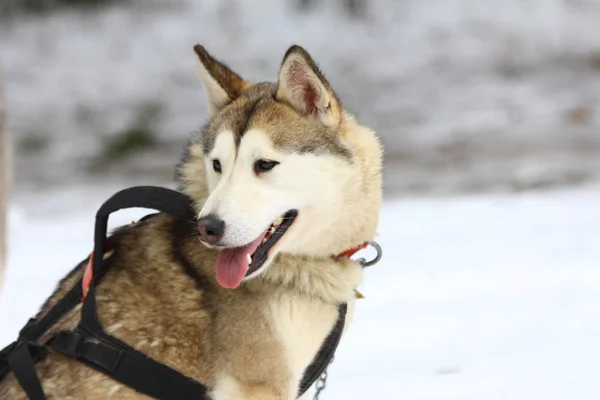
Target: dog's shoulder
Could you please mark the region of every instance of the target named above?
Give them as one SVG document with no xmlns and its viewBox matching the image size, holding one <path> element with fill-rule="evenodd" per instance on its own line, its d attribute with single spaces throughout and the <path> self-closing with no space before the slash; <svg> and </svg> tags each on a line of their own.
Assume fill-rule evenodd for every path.
<svg viewBox="0 0 600 400">
<path fill-rule="evenodd" d="M 153 275 L 153 279 L 159 279 L 163 271 L 157 266 L 172 262 L 172 252 L 173 237 L 187 235 L 186 226 L 174 217 L 164 214 L 156 214 L 147 217 L 138 222 L 119 227 L 109 234 L 115 248 L 104 254 L 105 262 L 110 264 L 109 271 L 106 278 L 106 284 L 100 283 L 99 292 L 107 296 L 113 301 L 117 301 L 120 296 L 118 292 L 124 293 L 122 289 L 123 282 L 127 280 L 126 276 L 139 271 L 143 282 L 145 273 L 152 271 L 149 275 Z M 89 255 L 81 261 L 65 276 L 60 280 L 56 288 L 43 304 L 35 318 L 39 319 L 45 316 L 74 286 L 79 285 L 89 260 Z M 78 323 L 81 303 L 62 318 L 41 338 L 42 342 L 54 332 L 61 329 L 71 329 Z M 140 283 L 140 279 L 135 280 Z"/>
</svg>

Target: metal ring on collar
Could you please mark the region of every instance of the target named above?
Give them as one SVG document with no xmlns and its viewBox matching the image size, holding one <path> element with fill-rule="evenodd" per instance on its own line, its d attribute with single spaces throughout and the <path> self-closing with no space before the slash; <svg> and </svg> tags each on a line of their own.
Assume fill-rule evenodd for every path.
<svg viewBox="0 0 600 400">
<path fill-rule="evenodd" d="M 382 249 L 380 245 L 376 242 L 374 241 L 370 241 L 368 245 L 372 247 L 375 249 L 377 254 L 373 260 L 368 261 L 364 258 L 360 258 L 356 260 L 363 268 L 366 268 L 372 266 L 376 264 L 381 260 L 382 256 Z"/>
</svg>

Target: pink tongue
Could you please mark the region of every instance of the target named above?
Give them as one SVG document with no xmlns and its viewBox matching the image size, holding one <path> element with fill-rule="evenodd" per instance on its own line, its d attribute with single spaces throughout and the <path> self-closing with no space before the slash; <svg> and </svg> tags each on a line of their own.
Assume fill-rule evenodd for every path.
<svg viewBox="0 0 600 400">
<path fill-rule="evenodd" d="M 262 234 L 254 241 L 242 247 L 226 249 L 221 250 L 217 258 L 215 267 L 217 280 L 220 285 L 225 288 L 236 288 L 242 282 L 249 267 L 247 258 L 247 254 L 252 255 L 256 250 L 266 234 Z"/>
</svg>

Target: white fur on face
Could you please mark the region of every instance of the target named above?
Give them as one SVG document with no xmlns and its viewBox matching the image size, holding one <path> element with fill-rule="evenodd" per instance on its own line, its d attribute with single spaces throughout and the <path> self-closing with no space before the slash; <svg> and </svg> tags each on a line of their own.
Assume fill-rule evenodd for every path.
<svg viewBox="0 0 600 400">
<path fill-rule="evenodd" d="M 332 246 L 330 241 L 337 239 L 331 236 L 332 226 L 336 224 L 340 215 L 345 209 L 347 189 L 355 174 L 353 166 L 346 160 L 327 154 L 302 154 L 292 153 L 285 157 L 285 164 L 281 164 L 280 179 L 282 189 L 292 194 L 299 214 L 294 223 L 269 252 L 274 253 L 282 251 L 287 253 L 309 255 L 325 255 L 330 254 Z"/>
<path fill-rule="evenodd" d="M 227 247 L 237 247 L 245 245 L 254 240 L 280 216 L 293 209 L 298 210 L 299 214 L 292 226 L 269 252 L 269 261 L 280 251 L 301 254 L 315 254 L 315 248 L 319 252 L 319 243 L 323 243 L 323 252 L 327 254 L 331 247 L 324 235 L 336 222 L 345 201 L 345 189 L 355 174 L 354 168 L 348 161 L 326 154 L 312 154 L 282 153 L 274 149 L 269 137 L 258 129 L 252 129 L 243 136 L 237 154 L 233 134 L 229 131 L 221 132 L 217 137 L 214 148 L 206 159 L 208 185 L 211 193 L 199 216 L 215 214 L 225 222 L 226 228 L 222 244 Z M 280 163 L 270 171 L 257 175 L 254 171 L 254 163 L 261 159 L 276 161 Z M 216 174 L 212 167 L 212 159 L 220 159 L 223 174 Z"/>
<path fill-rule="evenodd" d="M 233 133 L 229 131 L 225 131 L 218 134 L 212 152 L 204 159 L 207 167 L 207 178 L 210 194 L 208 199 L 200 213 L 200 217 L 210 214 L 214 214 L 224 221 L 226 227 L 224 236 L 222 240 L 224 247 L 237 247 L 246 245 L 260 236 L 272 223 L 276 219 L 290 209 L 288 199 L 282 197 L 280 192 L 274 189 L 272 179 L 277 173 L 278 165 L 271 171 L 257 176 L 254 171 L 254 163 L 260 159 L 278 161 L 282 157 L 270 149 L 270 143 L 254 140 L 255 135 L 251 130 L 245 134 L 236 153 L 236 148 Z M 220 160 L 222 168 L 222 174 L 214 173 L 212 163 L 215 158 Z"/>
</svg>

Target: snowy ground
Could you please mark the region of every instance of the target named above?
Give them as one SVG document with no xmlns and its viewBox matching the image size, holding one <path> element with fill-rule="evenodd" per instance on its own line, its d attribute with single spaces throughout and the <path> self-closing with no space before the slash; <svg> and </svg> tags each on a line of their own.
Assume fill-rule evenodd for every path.
<svg viewBox="0 0 600 400">
<path fill-rule="evenodd" d="M 166 1 L 170 6 L 138 7 L 143 1 L 133 8 L 116 6 L 90 13 L 63 11 L 41 16 L 0 19 L 0 68 L 5 81 L 9 125 L 17 143 L 37 143 L 38 149 L 20 153 L 17 158 L 18 190 L 23 186 L 50 187 L 63 182 L 88 182 L 85 164 L 98 153 L 105 138 L 129 127 L 142 104 L 157 103 L 163 111 L 156 130 L 161 144 L 134 161 L 114 167 L 122 174 L 168 178 L 186 135 L 205 121 L 206 113 L 204 94 L 194 71 L 193 45 L 200 42 L 250 80 L 275 79 L 282 55 L 293 42 L 303 45 L 313 54 L 347 106 L 383 137 L 388 155 L 387 189 L 413 193 L 502 192 L 577 184 L 600 179 L 600 49 L 599 40 L 600 0 L 372 0 L 366 20 L 350 20 L 339 9 L 337 0 L 319 1 L 316 9 L 303 13 L 294 11 L 291 0 L 250 2 L 240 0 Z"/>
<path fill-rule="evenodd" d="M 361 289 L 367 298 L 359 303 L 353 327 L 343 341 L 332 368 L 324 399 L 426 399 L 495 400 L 566 399 L 591 400 L 600 398 L 600 341 L 600 187 L 589 187 L 576 190 L 506 196 L 466 196 L 442 199 L 403 199 L 385 204 L 381 220 L 380 239 L 385 254 L 382 263 L 367 271 L 365 283 Z M 45 207 L 33 214 L 34 199 L 16 198 L 12 208 L 10 230 L 12 242 L 6 292 L 0 303 L 0 346 L 12 340 L 21 326 L 52 290 L 57 280 L 91 250 L 93 216 L 99 200 L 116 188 L 100 189 L 79 188 L 61 194 L 48 192 L 44 200 Z M 146 212 L 118 213 L 111 225 L 129 222 Z"/>
</svg>

